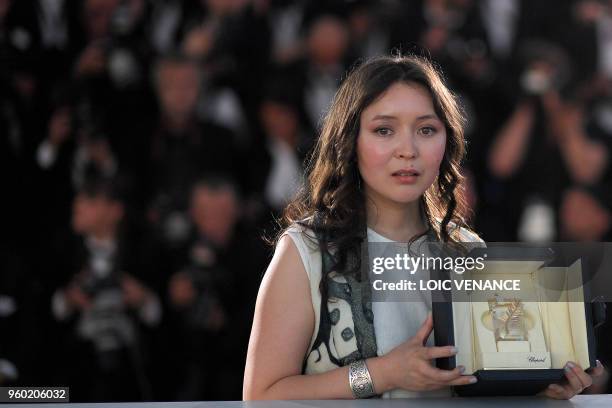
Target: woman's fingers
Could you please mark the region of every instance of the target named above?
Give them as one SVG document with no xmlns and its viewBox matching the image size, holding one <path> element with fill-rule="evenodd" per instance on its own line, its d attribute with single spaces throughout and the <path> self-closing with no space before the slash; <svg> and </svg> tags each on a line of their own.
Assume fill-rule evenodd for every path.
<svg viewBox="0 0 612 408">
<path fill-rule="evenodd" d="M 564 370 L 565 370 L 565 375 L 569 384 L 565 387 L 569 386 L 575 395 L 576 394 L 581 393 L 583 388 L 582 384 L 576 375 L 571 368 L 566 366 Z"/>
<path fill-rule="evenodd" d="M 580 366 L 572 362 L 568 362 L 564 368 L 566 379 L 567 377 L 568 384 L 572 391 L 576 394 L 581 393 L 583 389 L 589 387 L 592 383 L 591 377 L 583 371 Z"/>
<path fill-rule="evenodd" d="M 601 362 L 598 360 L 596 360 L 596 367 L 593 368 L 591 372 L 591 377 L 599 377 L 604 375 L 605 371 L 605 369 Z"/>
<path fill-rule="evenodd" d="M 458 351 L 454 346 L 444 346 L 442 347 L 424 347 L 423 356 L 429 360 L 438 358 L 449 357 L 456 355 Z"/>
<path fill-rule="evenodd" d="M 452 370 L 444 370 L 433 367 L 427 364 L 422 367 L 421 372 L 430 382 L 438 384 L 442 386 L 474 384 L 478 380 L 473 376 L 463 376 L 465 369 L 463 366 L 459 366 Z"/>
<path fill-rule="evenodd" d="M 543 394 L 547 397 L 555 399 L 564 399 L 562 400 L 570 399 L 574 394 L 569 385 L 564 386 L 556 384 L 550 384 L 545 390 Z"/>
<path fill-rule="evenodd" d="M 453 380 L 447 383 L 447 385 L 452 386 L 457 386 L 473 384 L 477 382 L 477 378 L 474 376 L 460 376 L 462 377 Z"/>
<path fill-rule="evenodd" d="M 426 377 L 429 381 L 443 386 L 472 384 L 478 381 L 475 376 L 463 376 L 466 367 L 458 366 L 451 370 L 445 370 L 439 369 L 431 365 L 429 361 L 438 358 L 450 357 L 457 354 L 457 349 L 453 346 L 445 346 L 443 347 L 424 347 L 422 353 L 422 357 L 428 361 L 423 361 L 420 367 L 421 374 Z"/>
<path fill-rule="evenodd" d="M 575 395 L 581 393 L 586 388 L 592 385 L 593 381 L 592 376 L 585 372 L 580 365 L 569 361 L 564 368 L 567 384 L 550 384 L 542 394 L 550 398 L 561 399 L 570 399 Z M 604 370 L 602 366 L 598 364 L 593 371 L 592 375 L 596 377 L 603 374 Z"/>
<path fill-rule="evenodd" d="M 424 345 L 425 344 L 433 329 L 433 321 L 432 314 L 429 312 L 428 316 L 412 339 L 420 345 Z"/>
<path fill-rule="evenodd" d="M 458 367 L 452 370 L 443 370 L 433 367 L 426 362 L 422 365 L 421 370 L 422 374 L 431 381 L 435 382 L 444 383 L 454 380 L 461 376 L 463 371 L 463 367 Z"/>
</svg>

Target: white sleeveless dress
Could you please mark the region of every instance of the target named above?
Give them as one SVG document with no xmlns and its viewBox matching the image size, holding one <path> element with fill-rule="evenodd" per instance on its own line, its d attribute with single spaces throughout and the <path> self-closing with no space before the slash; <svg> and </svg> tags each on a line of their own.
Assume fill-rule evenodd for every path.
<svg viewBox="0 0 612 408">
<path fill-rule="evenodd" d="M 397 346 L 415 335 L 431 310 L 431 299 L 423 292 L 423 302 L 372 302 L 372 311 L 374 315 L 374 327 L 378 356 L 385 355 Z M 319 346 L 318 353 L 310 353 L 305 360 L 305 374 L 314 374 L 326 372 L 338 367 L 329 358 L 329 352 L 337 359 L 344 358 L 357 350 L 357 343 L 353 334 L 355 330 L 350 306 L 346 300 L 332 298 L 328 299 L 328 311 L 333 318 L 329 347 Z M 294 224 L 284 233 L 291 237 L 298 250 L 309 280 L 311 297 L 315 318 L 315 325 L 308 351 L 312 349 L 318 332 L 321 318 L 321 294 L 319 288 L 322 272 L 322 259 L 316 238 L 310 229 Z M 383 394 L 382 398 L 446 397 L 451 395 L 450 387 L 439 390 L 418 392 L 396 389 Z M 483 242 L 478 236 L 462 228 L 458 231 L 462 242 Z M 368 242 L 394 242 L 369 228 L 367 229 Z M 336 274 L 331 277 L 339 282 L 346 282 L 343 276 Z M 434 345 L 433 332 L 426 343 L 430 346 Z M 412 244 L 417 245 L 426 238 L 422 237 Z M 418 271 L 422 273 L 429 273 L 426 271 Z"/>
</svg>

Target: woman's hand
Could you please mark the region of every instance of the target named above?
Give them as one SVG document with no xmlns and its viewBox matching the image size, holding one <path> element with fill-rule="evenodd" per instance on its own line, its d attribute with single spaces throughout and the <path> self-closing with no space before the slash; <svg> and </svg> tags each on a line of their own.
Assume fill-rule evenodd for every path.
<svg viewBox="0 0 612 408">
<path fill-rule="evenodd" d="M 580 393 L 584 390 L 589 387 L 601 377 L 605 375 L 605 369 L 598 360 L 597 365 L 590 374 L 585 372 L 578 364 L 569 361 L 564 368 L 566 380 L 563 384 L 551 384 L 540 394 L 549 398 L 558 399 L 570 399 L 575 395 Z"/>
<path fill-rule="evenodd" d="M 457 351 L 454 346 L 436 347 L 427 347 L 425 344 L 433 328 L 433 320 L 430 314 L 415 336 L 400 345 L 384 356 L 386 360 L 385 374 L 389 385 L 392 389 L 397 388 L 414 391 L 435 390 L 450 386 L 473 384 L 478 380 L 473 376 L 462 376 L 465 367 L 459 366 L 452 370 L 441 370 L 431 365 L 431 360 L 438 358 L 448 357 L 456 355 Z"/>
</svg>

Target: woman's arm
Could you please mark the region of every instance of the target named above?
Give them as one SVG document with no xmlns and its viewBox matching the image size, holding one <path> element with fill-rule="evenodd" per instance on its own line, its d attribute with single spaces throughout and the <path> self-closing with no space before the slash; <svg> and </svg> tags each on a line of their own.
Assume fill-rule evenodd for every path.
<svg viewBox="0 0 612 408">
<path fill-rule="evenodd" d="M 353 398 L 348 379 L 348 367 L 341 367 L 322 374 L 301 375 L 302 366 L 314 329 L 314 318 L 308 278 L 297 249 L 290 237 L 286 236 L 280 240 L 274 256 L 262 282 L 258 296 L 245 369 L 243 396 L 244 400 L 259 399 L 320 399 Z M 429 364 L 431 359 L 454 355 L 456 351 L 451 347 L 424 347 L 425 343 L 432 329 L 432 320 L 429 316 L 415 337 L 402 344 L 385 356 L 366 359 L 376 393 L 381 393 L 397 388 L 416 390 L 438 389 L 451 385 L 463 385 L 475 381 L 474 377 L 461 375 L 461 367 L 449 371 L 436 369 Z"/>
<path fill-rule="evenodd" d="M 258 294 L 245 371 L 243 394 L 244 400 L 257 399 L 318 399 L 351 398 L 351 393 L 348 383 L 348 366 L 317 375 L 301 375 L 302 364 L 308 348 L 314 328 L 314 311 L 312 305 L 308 277 L 297 248 L 289 236 L 284 236 L 280 240 L 272 260 L 264 277 Z"/>
</svg>

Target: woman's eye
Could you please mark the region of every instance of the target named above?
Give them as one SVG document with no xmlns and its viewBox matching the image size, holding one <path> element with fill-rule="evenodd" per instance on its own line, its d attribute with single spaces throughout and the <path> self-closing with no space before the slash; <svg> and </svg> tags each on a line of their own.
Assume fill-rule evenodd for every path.
<svg viewBox="0 0 612 408">
<path fill-rule="evenodd" d="M 424 127 L 419 130 L 422 135 L 428 136 L 433 135 L 436 131 L 436 129 L 432 127 Z"/>
<path fill-rule="evenodd" d="M 378 128 L 374 131 L 378 134 L 382 136 L 387 136 L 391 134 L 392 132 L 392 130 L 388 128 Z"/>
</svg>

